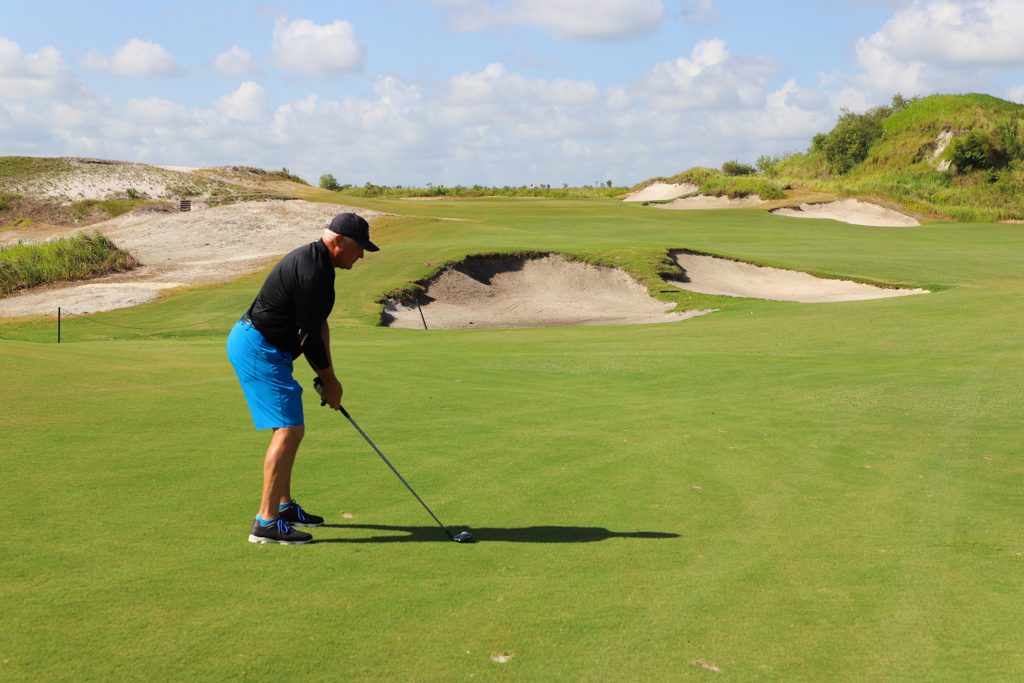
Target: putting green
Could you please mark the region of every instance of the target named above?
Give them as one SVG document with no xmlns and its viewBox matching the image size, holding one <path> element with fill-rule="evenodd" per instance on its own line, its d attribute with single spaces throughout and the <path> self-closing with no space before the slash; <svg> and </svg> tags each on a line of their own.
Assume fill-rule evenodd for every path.
<svg viewBox="0 0 1024 683">
<path fill-rule="evenodd" d="M 9 515 L 0 556 L 0 680 L 275 679 L 360 680 L 680 680 L 720 674 L 742 680 L 1014 680 L 1024 675 L 1019 637 L 1024 569 L 1020 395 L 1024 389 L 1024 278 L 1019 270 L 1024 231 L 1011 225 L 932 224 L 899 231 L 769 216 L 762 211 L 660 212 L 609 201 L 480 200 L 444 202 L 362 202 L 369 207 L 416 215 L 386 220 L 375 235 L 383 249 L 338 278 L 332 339 L 350 413 L 447 526 L 472 529 L 476 545 L 452 544 L 341 415 L 321 409 L 306 386 L 307 434 L 296 469 L 295 492 L 304 506 L 330 520 L 309 547 L 254 546 L 245 539 L 256 506 L 266 434 L 254 433 L 223 349 L 226 330 L 255 294 L 260 274 L 217 288 L 186 291 L 145 306 L 64 322 L 65 344 L 54 344 L 52 320 L 0 325 L 1 412 L 8 436 L 0 456 L 0 487 Z M 520 250 L 557 251 L 604 260 L 632 271 L 662 299 L 719 312 L 675 323 L 636 326 L 430 331 L 375 328 L 379 296 L 467 254 Z M 661 291 L 657 270 L 669 249 L 688 249 L 834 277 L 933 289 L 932 295 L 828 304 L 799 304 Z M 300 360 L 298 377 L 313 379 Z"/>
</svg>

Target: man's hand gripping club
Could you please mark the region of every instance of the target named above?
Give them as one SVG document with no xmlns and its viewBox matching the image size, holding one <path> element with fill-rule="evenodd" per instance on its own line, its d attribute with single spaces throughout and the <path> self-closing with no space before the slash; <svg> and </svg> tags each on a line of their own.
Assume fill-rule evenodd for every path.
<svg viewBox="0 0 1024 683">
<path fill-rule="evenodd" d="M 321 405 L 328 405 L 334 410 L 340 409 L 343 391 L 341 383 L 334 377 L 329 377 L 327 382 L 324 382 L 323 378 L 319 376 L 314 379 L 314 387 L 321 399 Z"/>
</svg>

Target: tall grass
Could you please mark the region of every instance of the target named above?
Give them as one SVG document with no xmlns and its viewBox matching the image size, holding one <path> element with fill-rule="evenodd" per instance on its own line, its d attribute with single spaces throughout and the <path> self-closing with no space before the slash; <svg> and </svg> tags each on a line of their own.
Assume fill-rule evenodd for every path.
<svg viewBox="0 0 1024 683">
<path fill-rule="evenodd" d="M 28 244 L 20 243 L 13 246 L 0 248 L 0 297 L 18 290 L 47 283 L 83 279 L 114 272 L 122 272 L 133 268 L 139 264 L 130 253 L 119 248 L 105 236 L 97 232 L 58 239 L 40 244 Z"/>
<path fill-rule="evenodd" d="M 608 185 L 554 188 L 549 185 L 511 186 L 483 186 L 478 184 L 472 186 L 454 185 L 456 186 L 430 185 L 425 188 L 417 187 L 387 186 L 368 183 L 361 187 L 346 185 L 337 186 L 336 191 L 346 195 L 365 198 L 471 198 L 494 197 L 523 197 L 557 199 L 584 198 L 614 198 L 626 192 L 627 188 Z"/>
</svg>

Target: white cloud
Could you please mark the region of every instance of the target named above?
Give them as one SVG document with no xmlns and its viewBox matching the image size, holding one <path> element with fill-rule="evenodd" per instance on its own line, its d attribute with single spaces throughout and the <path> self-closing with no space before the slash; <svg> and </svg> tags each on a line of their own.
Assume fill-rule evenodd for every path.
<svg viewBox="0 0 1024 683">
<path fill-rule="evenodd" d="M 217 100 L 217 108 L 229 118 L 238 121 L 254 121 L 263 117 L 267 109 L 267 99 L 265 91 L 259 84 L 249 81 L 241 83 L 240 87 L 231 93 Z"/>
<path fill-rule="evenodd" d="M 690 58 L 683 57 L 657 65 L 637 83 L 636 94 L 658 108 L 671 109 L 714 109 L 757 106 L 762 102 L 768 78 L 777 71 L 777 67 L 766 59 L 753 57 L 733 57 L 721 39 L 701 41 L 693 48 Z"/>
<path fill-rule="evenodd" d="M 164 126 L 182 124 L 189 120 L 189 114 L 185 107 L 175 102 L 153 96 L 146 98 L 129 100 L 124 107 L 128 118 L 135 123 Z"/>
<path fill-rule="evenodd" d="M 1007 89 L 1007 98 L 1012 101 L 1017 103 L 1024 104 L 1024 84 Z"/>
<path fill-rule="evenodd" d="M 882 36 L 892 55 L 903 61 L 916 61 L 953 66 L 978 65 L 1024 65 L 1024 4 L 1019 0 L 934 0 L 927 2 L 919 2 L 904 10 L 900 11 L 872 37 Z"/>
<path fill-rule="evenodd" d="M 864 71 L 849 78 L 851 84 L 865 91 L 874 101 L 885 101 L 895 92 L 911 95 L 929 94 L 936 91 L 982 91 L 991 86 L 1002 70 L 1017 68 L 1024 64 L 1024 4 L 1018 0 L 919 0 L 900 10 L 875 33 L 857 40 L 855 47 L 857 62 Z"/>
<path fill-rule="evenodd" d="M 159 44 L 132 38 L 114 51 L 110 58 L 97 51 L 91 51 L 82 57 L 81 64 L 86 69 L 106 72 L 120 77 L 138 77 L 171 76 L 178 74 L 178 68 L 172 55 Z"/>
<path fill-rule="evenodd" d="M 666 15 L 662 0 L 561 0 L 554 2 L 547 0 L 434 0 L 435 4 L 451 7 L 447 16 L 447 24 L 455 30 L 472 32 L 485 31 L 507 25 L 528 25 L 547 30 L 560 37 L 579 39 L 612 39 L 635 36 L 652 30 Z"/>
<path fill-rule="evenodd" d="M 282 18 L 275 23 L 273 38 L 273 55 L 280 66 L 309 76 L 332 77 L 361 69 L 365 58 L 366 46 L 357 40 L 354 27 L 349 22 L 340 20 L 324 25 L 318 25 L 306 19 L 297 19 L 290 22 Z"/>
<path fill-rule="evenodd" d="M 713 4 L 712 0 L 691 0 L 684 5 L 679 17 L 684 21 L 697 23 L 711 20 L 717 15 L 717 11 Z"/>
<path fill-rule="evenodd" d="M 213 63 L 215 69 L 222 75 L 236 77 L 245 77 L 257 75 L 259 71 L 249 51 L 235 45 L 225 52 L 217 56 Z"/>
<path fill-rule="evenodd" d="M 81 93 L 83 89 L 78 81 L 69 70 L 59 51 L 50 45 L 34 53 L 24 54 L 18 44 L 0 35 L 0 101 L 45 98 L 67 97 Z"/>
</svg>

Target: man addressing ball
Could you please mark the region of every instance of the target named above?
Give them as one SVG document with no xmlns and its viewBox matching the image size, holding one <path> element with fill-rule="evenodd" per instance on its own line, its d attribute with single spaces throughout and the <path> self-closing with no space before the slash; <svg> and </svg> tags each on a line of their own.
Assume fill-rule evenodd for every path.
<svg viewBox="0 0 1024 683">
<path fill-rule="evenodd" d="M 335 301 L 334 268 L 349 270 L 368 251 L 374 252 L 380 249 L 370 241 L 368 221 L 353 213 L 343 213 L 334 217 L 324 230 L 321 238 L 286 255 L 271 271 L 251 306 L 229 333 L 227 345 L 228 356 L 236 372 L 257 430 L 272 429 L 273 433 L 265 457 L 262 496 L 259 512 L 251 527 L 249 541 L 255 543 L 303 544 L 312 540 L 312 536 L 293 527 L 315 527 L 323 524 L 323 518 L 306 512 L 291 496 L 291 474 L 296 454 L 304 434 L 304 419 L 301 399 L 302 389 L 293 376 L 293 360 L 303 354 L 323 384 L 322 400 L 335 410 L 340 407 L 343 389 L 335 373 L 331 357 L 328 318 Z"/>
</svg>

